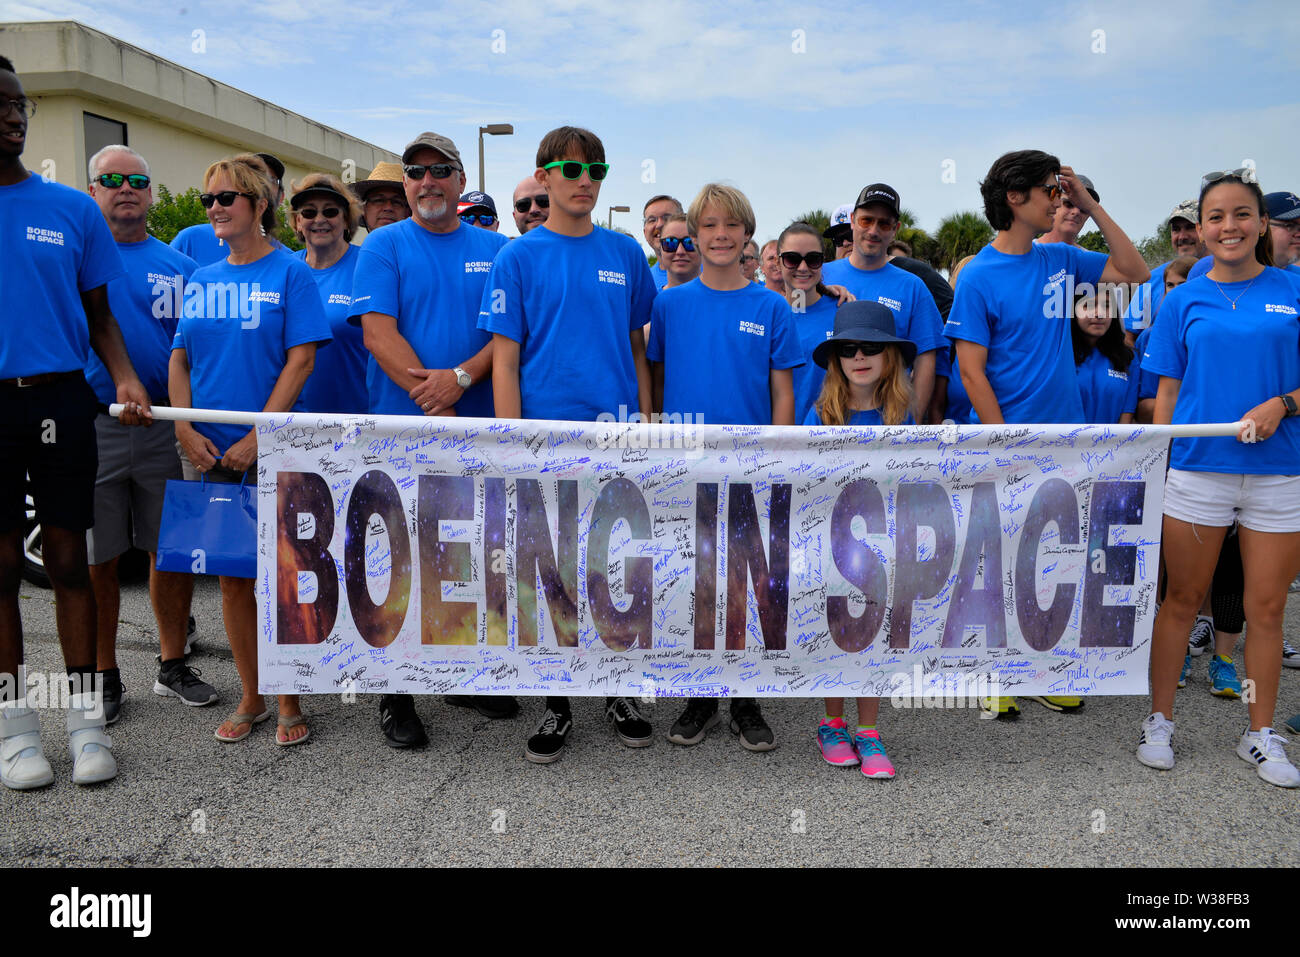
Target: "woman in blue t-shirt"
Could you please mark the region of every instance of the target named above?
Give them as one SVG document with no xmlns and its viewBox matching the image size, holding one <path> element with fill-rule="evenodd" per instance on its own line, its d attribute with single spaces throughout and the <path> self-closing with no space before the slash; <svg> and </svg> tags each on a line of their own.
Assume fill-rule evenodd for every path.
<svg viewBox="0 0 1300 957">
<path fill-rule="evenodd" d="M 1134 352 L 1126 345 L 1122 324 L 1115 319 L 1111 291 L 1103 285 L 1095 290 L 1085 287 L 1076 294 L 1071 332 L 1077 379 L 1086 422 L 1090 424 L 1128 424 L 1133 423 L 1137 400 L 1138 367 L 1134 362 Z"/>
<path fill-rule="evenodd" d="M 804 420 L 803 425 L 870 426 L 914 424 L 911 412 L 913 394 L 908 370 L 916 355 L 916 344 L 897 336 L 893 312 L 887 307 L 876 302 L 856 301 L 841 306 L 835 314 L 833 335 L 815 347 L 811 355 L 816 365 L 826 370 L 819 398 Z M 873 697 L 857 697 L 858 724 L 851 736 L 844 719 L 844 698 L 824 698 L 825 713 L 816 733 L 825 761 L 836 766 L 860 766 L 864 776 L 891 779 L 896 775 L 876 728 L 880 699 Z"/>
<path fill-rule="evenodd" d="M 1295 416 L 1300 393 L 1300 290 L 1287 273 L 1272 266 L 1264 197 L 1251 169 L 1209 174 L 1202 181 L 1198 228 L 1214 263 L 1208 273 L 1174 289 L 1164 301 L 1147 350 L 1147 369 L 1161 375 L 1154 422 L 1181 424 L 1243 421 L 1238 437 L 1175 438 L 1164 497 L 1164 551 L 1169 584 L 1155 624 L 1151 660 L 1152 712 L 1143 722 L 1137 757 L 1144 765 L 1172 769 L 1173 699 L 1190 627 L 1211 580 L 1227 529 L 1236 518 L 1244 575 L 1244 612 L 1250 625 L 1246 640 L 1246 670 L 1256 689 L 1249 706 L 1250 723 L 1236 750 L 1269 784 L 1300 788 L 1300 772 L 1287 760 L 1282 738 L 1272 730 L 1282 656 L 1282 622 L 1288 586 L 1300 571 L 1300 420 Z"/>
<path fill-rule="evenodd" d="M 202 199 L 215 233 L 230 249 L 228 258 L 195 270 L 188 283 L 169 366 L 169 393 L 172 406 L 254 412 L 287 412 L 293 408 L 312 369 L 317 346 L 331 340 L 322 304 L 308 267 L 268 241 L 277 224 L 271 173 L 256 155 L 243 154 L 212 164 L 205 173 Z M 239 707 L 214 733 L 224 744 L 241 740 L 270 715 L 258 690 L 257 617 L 253 579 L 221 576 L 223 616 L 243 691 Z M 257 431 L 241 425 L 177 422 L 176 436 L 184 452 L 186 479 L 257 484 Z M 280 695 L 276 743 L 282 746 L 297 745 L 309 737 L 297 695 Z"/>
<path fill-rule="evenodd" d="M 778 260 L 784 285 L 784 294 L 791 307 L 793 324 L 805 364 L 792 370 L 795 395 L 795 422 L 803 422 L 820 394 L 825 373 L 811 361 L 813 350 L 831 335 L 837 306 L 836 297 L 822 281 L 822 268 L 825 258 L 821 232 L 806 222 L 798 221 L 785 228 L 777 240 Z"/>
</svg>

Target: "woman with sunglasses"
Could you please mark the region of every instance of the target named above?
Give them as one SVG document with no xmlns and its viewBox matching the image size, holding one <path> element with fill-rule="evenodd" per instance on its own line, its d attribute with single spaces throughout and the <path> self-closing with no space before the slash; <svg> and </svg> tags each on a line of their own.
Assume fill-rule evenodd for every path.
<svg viewBox="0 0 1300 957">
<path fill-rule="evenodd" d="M 1245 666 L 1256 693 L 1248 703 L 1249 723 L 1236 751 L 1268 784 L 1300 788 L 1300 772 L 1287 760 L 1283 738 L 1272 729 L 1281 666 L 1283 617 L 1289 585 L 1300 571 L 1300 398 L 1300 289 L 1292 277 L 1273 266 L 1264 196 L 1251 170 L 1207 174 L 1200 191 L 1198 228 L 1213 262 L 1209 272 L 1172 290 L 1164 301 L 1144 357 L 1146 369 L 1160 375 L 1154 420 L 1158 425 L 1243 421 L 1238 437 L 1175 438 L 1164 497 L 1164 552 L 1169 584 L 1156 619 L 1151 656 L 1152 712 L 1142 723 L 1137 759 L 1151 768 L 1172 769 L 1173 702 L 1189 630 L 1210 584 L 1227 530 L 1236 518 L 1244 577 L 1244 614 L 1250 625 L 1245 642 Z"/>
<path fill-rule="evenodd" d="M 362 218 L 361 205 L 335 176 L 314 172 L 292 185 L 293 193 L 290 202 L 294 232 L 306 243 L 304 250 L 295 254 L 311 267 L 333 338 L 331 347 L 317 355 L 313 371 L 301 393 L 301 408 L 311 412 L 363 413 L 368 410 L 368 394 L 365 377 L 367 353 L 360 325 L 349 324 L 353 280 L 360 248 L 349 244 Z"/>
<path fill-rule="evenodd" d="M 1084 412 L 1084 421 L 1090 424 L 1129 424 L 1134 421 L 1140 368 L 1134 360 L 1134 352 L 1126 345 L 1122 325 L 1116 318 L 1110 289 L 1104 285 L 1095 289 L 1085 287 L 1076 293 L 1073 305 L 1074 320 L 1070 329 L 1079 390 Z"/>
<path fill-rule="evenodd" d="M 243 154 L 214 163 L 205 173 L 202 200 L 215 234 L 230 249 L 227 259 L 196 269 L 189 281 L 169 365 L 169 393 L 172 406 L 255 412 L 286 412 L 298 407 L 299 394 L 312 370 L 317 347 L 330 341 L 329 327 L 310 268 L 267 240 L 277 223 L 269 172 L 258 156 Z M 257 617 L 253 579 L 220 576 L 223 617 L 243 689 L 239 707 L 214 733 L 223 744 L 240 741 L 270 715 L 258 690 Z M 178 421 L 175 433 L 185 455 L 185 478 L 240 484 L 257 481 L 257 431 L 243 426 Z M 282 746 L 302 744 L 309 736 L 296 695 L 281 695 L 276 743 Z"/>
<path fill-rule="evenodd" d="M 822 236 L 816 228 L 805 222 L 795 222 L 782 231 L 777 241 L 778 258 L 787 301 L 791 306 L 794 328 L 805 363 L 793 370 L 795 397 L 795 421 L 802 423 L 809 415 L 822 390 L 825 372 L 811 361 L 815 348 L 825 342 L 832 333 L 838 304 L 831 292 L 822 282 L 822 266 L 825 260 Z"/>
<path fill-rule="evenodd" d="M 870 426 L 915 424 L 910 410 L 914 399 L 908 369 L 916 358 L 916 344 L 897 336 L 893 312 L 883 304 L 859 300 L 840 307 L 835 313 L 833 333 L 812 350 L 813 361 L 825 371 L 824 382 L 815 404 L 803 421 L 803 425 Z M 817 729 L 817 738 L 824 760 L 835 766 L 860 766 L 864 776 L 889 780 L 896 775 L 877 729 L 879 698 L 857 697 L 858 725 L 851 735 L 844 719 L 844 698 L 824 698 L 825 714 Z"/>
</svg>

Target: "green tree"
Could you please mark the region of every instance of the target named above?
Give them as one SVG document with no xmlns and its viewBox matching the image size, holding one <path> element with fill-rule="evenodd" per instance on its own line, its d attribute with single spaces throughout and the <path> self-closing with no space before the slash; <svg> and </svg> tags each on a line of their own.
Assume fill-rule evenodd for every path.
<svg viewBox="0 0 1300 957">
<path fill-rule="evenodd" d="M 192 187 L 182 194 L 174 195 L 165 185 L 156 184 L 154 204 L 147 213 L 147 230 L 152 236 L 165 243 L 169 243 L 182 229 L 208 221 L 206 213 L 199 200 L 200 192 L 197 187 Z"/>
<path fill-rule="evenodd" d="M 1148 266 L 1153 266 L 1170 261 L 1175 256 L 1169 235 L 1168 221 L 1161 221 L 1152 235 L 1135 242 L 1135 246 Z"/>
<path fill-rule="evenodd" d="M 1103 236 L 1099 230 L 1094 229 L 1079 236 L 1077 241 L 1079 246 L 1085 249 L 1109 255 L 1109 248 Z"/>
<path fill-rule="evenodd" d="M 796 217 L 792 222 L 805 222 L 817 229 L 820 234 L 830 227 L 830 213 L 825 210 L 818 208 L 809 211 Z M 822 239 L 823 253 L 828 261 L 834 258 L 835 251 L 830 241 L 824 238 Z"/>
<path fill-rule="evenodd" d="M 907 243 L 912 249 L 912 257 L 927 262 L 931 262 L 936 250 L 935 240 L 923 229 L 910 225 L 904 225 L 899 228 L 896 238 Z"/>
<path fill-rule="evenodd" d="M 935 246 L 931 261 L 936 268 L 949 269 L 966 256 L 975 254 L 993 239 L 994 231 L 982 214 L 972 211 L 962 211 L 943 218 L 934 236 Z"/>
<path fill-rule="evenodd" d="M 292 219 L 292 213 L 289 205 L 286 201 L 281 207 L 279 213 L 280 224 L 275 231 L 275 238 L 288 248 L 295 251 L 305 248 L 305 243 L 298 238 L 291 225 Z"/>
</svg>

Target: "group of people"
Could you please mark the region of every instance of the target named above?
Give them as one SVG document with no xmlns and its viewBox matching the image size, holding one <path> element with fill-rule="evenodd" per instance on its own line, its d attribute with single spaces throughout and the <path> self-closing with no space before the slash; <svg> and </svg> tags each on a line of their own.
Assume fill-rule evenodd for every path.
<svg viewBox="0 0 1300 957">
<path fill-rule="evenodd" d="M 10 62 L 0 59 L 0 226 L 12 255 L 5 274 L 12 305 L 0 339 L 0 389 L 12 411 L 0 429 L 4 473 L 0 576 L 0 730 L 0 781 L 14 789 L 38 788 L 54 780 L 24 688 L 18 596 L 22 485 L 30 474 L 70 684 L 69 741 L 75 783 L 106 781 L 117 773 L 106 727 L 120 716 L 124 689 L 114 655 L 118 557 L 130 546 L 156 552 L 163 483 L 170 477 L 256 483 L 257 432 L 237 425 L 152 421 L 153 406 L 591 421 L 618 407 L 691 416 L 711 424 L 897 425 L 939 423 L 1248 422 L 1241 438 L 1175 439 L 1165 504 L 1167 586 L 1154 631 L 1151 712 L 1142 723 L 1138 759 L 1155 768 L 1172 768 L 1173 691 L 1196 648 L 1197 611 L 1230 595 L 1247 622 L 1246 669 L 1256 688 L 1238 751 L 1270 784 L 1300 786 L 1272 723 L 1282 664 L 1300 663 L 1281 638 L 1287 587 L 1300 571 L 1300 269 L 1300 199 L 1262 192 L 1250 170 L 1210 174 L 1169 220 L 1179 258 L 1153 272 L 1104 208 L 1092 183 L 1048 153 L 1027 149 L 998 157 L 980 187 L 995 239 L 945 277 L 895 245 L 902 200 L 888 183 L 870 183 L 824 229 L 794 221 L 760 248 L 753 206 L 738 188 L 710 182 L 686 206 L 666 193 L 647 201 L 642 216 L 653 267 L 633 238 L 592 223 L 609 165 L 597 135 L 568 125 L 548 132 L 511 200 L 519 239 L 502 236 L 494 200 L 466 187 L 463 158 L 450 138 L 425 132 L 356 184 L 319 172 L 288 184 L 290 218 L 306 249 L 293 255 L 274 240 L 285 167 L 271 154 L 239 154 L 211 164 L 201 183 L 208 220 L 163 245 L 145 229 L 152 193 L 147 159 L 125 146 L 108 146 L 89 159 L 90 197 L 30 174 L 20 162 L 31 105 Z M 149 585 L 161 638 L 156 693 L 204 707 L 220 696 L 186 660 L 191 576 L 151 570 Z M 224 622 L 242 687 L 237 707 L 214 731 L 221 743 L 241 742 L 272 715 L 257 687 L 256 612 L 252 579 L 220 577 Z M 853 725 L 840 698 L 827 698 L 814 737 L 826 761 L 880 779 L 896 775 L 878 729 L 879 699 L 859 697 Z M 568 697 L 547 697 L 524 757 L 545 764 L 562 756 L 574 724 Z M 411 695 L 380 697 L 380 734 L 393 747 L 421 746 L 428 737 Z M 755 699 L 731 698 L 728 725 L 745 749 L 765 752 L 777 743 Z M 691 698 L 668 730 L 669 742 L 695 746 L 721 721 L 717 698 Z M 604 714 L 624 746 L 649 746 L 653 727 L 635 698 L 607 697 Z M 296 747 L 312 733 L 298 696 L 279 696 L 275 744 Z M 448 700 L 498 720 L 519 714 L 514 697 L 460 695 Z M 1081 250 L 1076 237 L 1091 218 L 1111 252 Z M 1232 527 L 1237 579 L 1215 572 Z M 1082 699 L 1047 695 L 1034 699 L 1057 713 L 1078 710 Z M 1215 650 L 1230 656 L 1241 622 L 1223 621 L 1230 634 Z M 1014 698 L 987 702 L 1000 717 L 1019 713 Z M 1062 313 L 1050 307 L 1067 289 L 1079 292 Z"/>
</svg>

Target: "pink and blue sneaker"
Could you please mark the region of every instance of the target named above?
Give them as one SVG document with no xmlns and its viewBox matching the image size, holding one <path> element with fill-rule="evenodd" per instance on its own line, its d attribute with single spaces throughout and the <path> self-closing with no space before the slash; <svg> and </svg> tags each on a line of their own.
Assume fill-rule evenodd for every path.
<svg viewBox="0 0 1300 957">
<path fill-rule="evenodd" d="M 857 730 L 853 737 L 853 742 L 860 760 L 863 775 L 871 778 L 892 779 L 895 775 L 895 769 L 886 755 L 883 743 L 877 730 Z"/>
<path fill-rule="evenodd" d="M 859 764 L 858 754 L 850 738 L 846 723 L 840 718 L 828 722 L 824 721 L 818 726 L 817 733 L 818 742 L 824 759 L 830 764 L 838 766 L 854 766 Z"/>
</svg>

